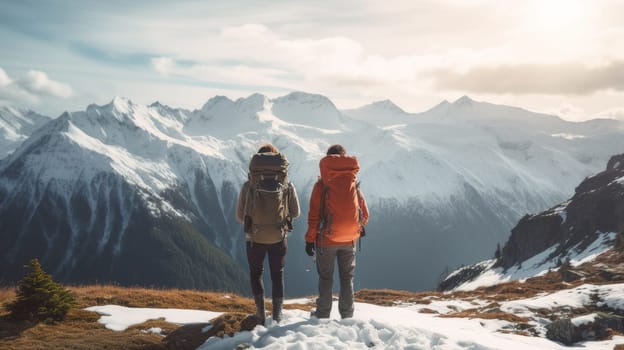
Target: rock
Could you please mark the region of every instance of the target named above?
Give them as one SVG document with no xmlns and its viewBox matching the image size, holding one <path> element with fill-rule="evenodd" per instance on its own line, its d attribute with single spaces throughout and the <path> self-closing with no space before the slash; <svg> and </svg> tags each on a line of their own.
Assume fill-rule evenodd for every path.
<svg viewBox="0 0 624 350">
<path fill-rule="evenodd" d="M 568 269 L 561 269 L 560 272 L 561 277 L 563 281 L 568 282 L 572 282 L 580 279 L 584 277 L 582 273 Z"/>
<path fill-rule="evenodd" d="M 624 317 L 615 314 L 605 313 L 598 313 L 597 317 L 595 318 L 594 325 L 598 339 L 604 339 L 612 335 L 608 331 L 609 329 L 616 332 L 620 333 L 624 332 Z"/>
<path fill-rule="evenodd" d="M 261 325 L 260 321 L 256 315 L 252 314 L 253 315 L 249 315 L 242 320 L 240 325 L 240 329 L 243 331 L 250 331 L 254 329 L 257 325 Z"/>
<path fill-rule="evenodd" d="M 243 313 L 234 312 L 230 313 L 225 313 L 211 321 L 211 323 L 202 323 L 188 324 L 180 327 L 167 336 L 163 341 L 168 349 L 173 350 L 188 350 L 195 349 L 204 343 L 209 338 L 214 336 L 221 337 L 225 335 L 232 336 L 238 332 L 253 330 L 257 325 L 261 324 L 255 315 L 248 315 Z M 242 348 L 246 348 L 245 344 L 241 344 Z"/>
<path fill-rule="evenodd" d="M 608 162 L 607 167 L 607 171 L 611 170 L 614 171 L 624 171 L 624 154 L 622 154 L 618 155 L 612 156 Z"/>
<path fill-rule="evenodd" d="M 546 326 L 547 330 L 546 338 L 560 342 L 566 345 L 571 345 L 580 341 L 587 341 L 604 340 L 609 338 L 616 332 L 620 332 L 624 331 L 624 317 L 618 315 L 607 313 L 597 313 L 593 321 L 577 326 L 568 318 L 554 321 L 550 324 Z"/>
<path fill-rule="evenodd" d="M 206 323 L 197 323 L 185 325 L 177 329 L 168 335 L 163 341 L 165 344 L 167 349 L 174 350 L 194 350 L 202 344 L 209 338 L 216 335 L 218 332 L 223 330 L 225 326 L 223 322 L 218 321 L 214 324 Z"/>
<path fill-rule="evenodd" d="M 557 320 L 546 326 L 547 332 L 546 337 L 551 340 L 560 342 L 566 345 L 571 345 L 576 342 L 581 340 L 581 336 L 580 333 L 568 317 L 565 319 Z"/>
</svg>

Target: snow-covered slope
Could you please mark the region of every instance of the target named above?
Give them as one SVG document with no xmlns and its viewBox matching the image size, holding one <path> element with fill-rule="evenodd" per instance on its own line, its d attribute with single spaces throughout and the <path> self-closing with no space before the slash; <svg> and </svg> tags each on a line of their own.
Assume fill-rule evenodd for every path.
<svg viewBox="0 0 624 350">
<path fill-rule="evenodd" d="M 4 158 L 13 151 L 38 128 L 50 120 L 49 117 L 43 116 L 29 110 L 9 107 L 0 107 L 0 159 Z"/>
<path fill-rule="evenodd" d="M 449 275 L 440 285 L 441 289 L 469 290 L 514 280 L 524 280 L 531 277 L 541 276 L 554 269 L 558 269 L 564 262 L 574 267 L 590 261 L 613 246 L 617 235 L 624 225 L 624 154 L 611 157 L 605 171 L 585 179 L 575 190 L 575 194 L 571 199 L 538 214 L 524 216 L 512 231 L 510 238 L 499 253 L 499 257 L 462 268 Z"/>
<path fill-rule="evenodd" d="M 600 121 L 577 124 L 515 108 L 474 101 L 465 97 L 453 103 L 446 102 L 420 114 L 408 115 L 389 102 L 375 103 L 359 114 L 368 116 L 368 120 L 357 120 L 358 110 L 343 114 L 324 96 L 298 92 L 274 99 L 258 94 L 233 101 L 220 95 L 209 100 L 201 109 L 193 111 L 173 108 L 157 103 L 145 107 L 118 97 L 105 106 L 90 105 L 85 111 L 64 114 L 38 131 L 0 164 L 0 234 L 7 239 L 0 252 L 7 268 L 3 273 L 9 278 L 25 258 L 35 255 L 47 257 L 52 270 L 72 279 L 81 263 L 79 256 L 95 251 L 94 265 L 101 253 L 114 260 L 123 253 L 130 236 L 140 241 L 139 223 L 152 230 L 162 231 L 160 220 L 185 223 L 193 232 L 245 264 L 241 228 L 233 216 L 238 189 L 246 178 L 246 168 L 251 155 L 263 142 L 273 142 L 290 160 L 289 176 L 299 190 L 304 216 L 296 222 L 290 243 L 296 247 L 302 243 L 309 192 L 318 175 L 318 162 L 329 145 L 339 142 L 360 159 L 362 187 L 371 208 L 371 221 L 358 264 L 357 286 L 405 289 L 432 288 L 444 267 L 478 260 L 491 253 L 497 242 L 503 241 L 512 225 L 525 213 L 539 211 L 567 198 L 581 178 L 597 171 L 611 154 L 624 147 L 624 122 Z M 304 294 L 314 291 L 314 279 L 301 277 L 311 262 L 302 254 L 288 254 L 287 280 L 291 280 L 289 294 Z M 387 272 L 404 269 L 406 263 L 417 268 L 412 279 Z M 386 259 L 389 251 L 399 259 Z M 38 244 L 30 245 L 25 242 L 34 239 Z"/>
</svg>

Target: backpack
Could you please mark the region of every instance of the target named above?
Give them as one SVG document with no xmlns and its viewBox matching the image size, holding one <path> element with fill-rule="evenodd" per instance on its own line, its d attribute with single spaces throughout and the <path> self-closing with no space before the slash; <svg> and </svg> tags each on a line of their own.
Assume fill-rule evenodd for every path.
<svg viewBox="0 0 624 350">
<path fill-rule="evenodd" d="M 320 163 L 321 172 L 320 185 L 322 189 L 320 208 L 320 220 L 318 229 L 321 241 L 325 238 L 335 242 L 345 242 L 352 241 L 360 236 L 363 225 L 363 212 L 359 205 L 362 196 L 357 179 L 359 165 L 355 157 L 346 157 L 326 156 Z"/>
<path fill-rule="evenodd" d="M 249 184 L 246 201 L 244 230 L 252 242 L 266 244 L 272 244 L 280 242 L 285 238 L 286 232 L 293 230 L 290 221 L 288 205 L 289 199 L 289 183 L 287 177 L 288 161 L 282 153 L 267 153 L 256 153 L 250 161 L 249 170 Z"/>
<path fill-rule="evenodd" d="M 324 184 L 321 179 L 318 180 L 323 188 L 321 197 L 320 212 L 321 221 L 319 223 L 319 231 L 325 231 L 327 234 L 328 230 L 327 229 L 331 230 L 331 224 L 333 220 L 333 215 L 328 207 L 327 203 L 330 189 L 330 187 Z M 346 198 L 353 197 L 353 193 L 355 194 L 356 204 L 355 208 L 357 215 L 357 221 L 360 225 L 364 222 L 363 216 L 363 212 L 359 204 L 360 199 L 363 197 L 360 187 L 360 181 L 355 181 L 355 191 L 347 191 L 343 197 Z M 362 225 L 362 230 L 364 229 Z"/>
</svg>

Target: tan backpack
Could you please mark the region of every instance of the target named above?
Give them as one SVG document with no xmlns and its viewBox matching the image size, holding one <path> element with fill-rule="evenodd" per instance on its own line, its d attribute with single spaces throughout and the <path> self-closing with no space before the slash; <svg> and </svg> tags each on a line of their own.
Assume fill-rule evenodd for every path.
<svg viewBox="0 0 624 350">
<path fill-rule="evenodd" d="M 282 241 L 288 231 L 293 230 L 290 221 L 288 205 L 289 197 L 287 173 L 288 161 L 282 153 L 256 153 L 250 161 L 249 170 L 249 188 L 246 199 L 244 231 L 250 236 L 252 242 L 266 244 L 272 244 Z"/>
</svg>

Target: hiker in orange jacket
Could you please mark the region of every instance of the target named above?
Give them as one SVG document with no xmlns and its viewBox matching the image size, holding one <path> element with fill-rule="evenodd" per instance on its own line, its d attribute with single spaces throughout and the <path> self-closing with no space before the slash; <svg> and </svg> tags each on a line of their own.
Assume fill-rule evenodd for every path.
<svg viewBox="0 0 624 350">
<path fill-rule="evenodd" d="M 321 176 L 314 186 L 310 200 L 310 207 L 308 217 L 308 229 L 305 237 L 306 243 L 305 252 L 310 256 L 314 256 L 316 250 L 316 264 L 319 277 L 319 296 L 316 302 L 317 306 L 312 315 L 321 318 L 328 318 L 331 312 L 332 300 L 332 288 L 334 264 L 337 259 L 340 279 L 339 311 L 342 318 L 349 318 L 353 316 L 354 309 L 353 302 L 353 279 L 355 268 L 356 241 L 365 234 L 364 227 L 367 223 L 369 215 L 367 206 L 356 179 L 359 168 L 358 160 L 353 156 L 347 156 L 344 147 L 340 145 L 334 145 L 328 148 L 327 154 L 319 163 Z"/>
</svg>

